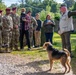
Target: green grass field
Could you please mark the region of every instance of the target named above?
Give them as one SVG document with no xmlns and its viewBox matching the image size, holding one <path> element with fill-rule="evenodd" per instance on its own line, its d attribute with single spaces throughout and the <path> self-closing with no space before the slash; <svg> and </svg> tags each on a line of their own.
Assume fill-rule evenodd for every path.
<svg viewBox="0 0 76 75">
<path fill-rule="evenodd" d="M 45 57 L 43 56 L 47 53 L 46 52 L 41 46 L 39 49 L 32 48 L 32 50 L 30 51 L 27 50 L 27 47 L 25 47 L 24 51 L 13 51 L 12 54 L 17 54 L 25 56 L 29 55 L 30 56 L 36 56 L 34 57 L 38 56 Z M 54 33 L 53 40 L 54 43 L 53 46 L 58 49 L 61 50 L 62 48 L 61 40 L 60 35 L 59 35 L 56 33 Z M 71 45 L 73 54 L 75 55 L 76 49 L 76 43 L 75 45 L 76 41 L 76 34 L 71 34 Z"/>
</svg>

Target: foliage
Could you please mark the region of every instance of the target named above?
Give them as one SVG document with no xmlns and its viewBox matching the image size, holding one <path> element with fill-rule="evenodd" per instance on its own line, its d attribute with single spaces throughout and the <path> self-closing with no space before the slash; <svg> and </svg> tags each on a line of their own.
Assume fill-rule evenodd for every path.
<svg viewBox="0 0 76 75">
<path fill-rule="evenodd" d="M 76 11 L 76 1 L 73 7 L 72 11 Z M 76 19 L 76 16 L 73 17 Z"/>
<path fill-rule="evenodd" d="M 69 8 L 73 6 L 75 2 L 74 0 L 63 0 L 64 2 L 67 6 Z"/>
<path fill-rule="evenodd" d="M 76 1 L 73 7 L 73 10 L 76 10 Z"/>
<path fill-rule="evenodd" d="M 19 7 L 17 3 L 13 4 L 11 4 L 10 8 L 15 7 L 19 8 L 17 7 Z"/>
<path fill-rule="evenodd" d="M 46 10 L 47 11 L 48 9 L 46 10 L 46 6 L 50 6 L 51 7 L 51 10 L 50 10 L 51 12 L 56 13 L 56 12 L 59 12 L 59 10 L 58 9 L 59 9 L 59 7 L 58 8 L 59 4 L 53 0 L 20 0 L 21 1 L 20 7 L 23 7 L 24 6 L 26 8 L 26 10 L 28 10 L 28 8 L 31 9 L 32 13 L 33 16 L 35 16 L 36 13 L 41 12 L 42 10 Z M 23 2 L 24 1 L 24 3 Z M 25 4 L 24 4 L 25 3 Z M 48 7 L 47 8 L 48 8 Z"/>
<path fill-rule="evenodd" d="M 54 18 L 54 19 L 59 19 L 60 14 L 59 14 L 61 12 L 59 11 L 60 3 L 58 3 L 55 0 L 19 0 L 19 2 L 20 4 L 15 3 L 15 4 L 11 4 L 10 8 L 11 8 L 15 6 L 18 8 L 18 14 L 20 14 L 20 10 L 23 7 L 26 8 L 26 11 L 31 10 L 32 11 L 32 16 L 35 16 L 36 13 L 40 13 L 40 18 L 41 18 L 41 20 L 45 20 L 47 14 L 50 14 L 52 16 L 52 18 Z M 68 7 L 71 10 L 73 9 L 73 10 L 76 10 L 76 4 L 74 0 L 63 0 L 65 4 L 67 4 Z M 2 0 L 0 0 L 0 9 L 2 9 L 5 10 L 6 7 L 4 3 L 2 3 Z M 74 3 L 75 3 L 75 4 Z M 74 5 L 73 4 L 74 4 Z"/>
<path fill-rule="evenodd" d="M 53 15 L 55 15 L 54 19 L 57 20 L 61 19 L 60 18 L 60 13 L 56 13 Z"/>
<path fill-rule="evenodd" d="M 50 6 L 46 6 L 46 10 L 42 10 L 40 13 L 40 17 L 43 22 L 46 18 L 46 16 L 49 14 L 54 20 L 54 13 L 50 12 L 51 8 Z"/>
<path fill-rule="evenodd" d="M 2 3 L 2 0 L 0 0 L 0 3 Z"/>
<path fill-rule="evenodd" d="M 0 2 L 0 9 L 4 11 L 3 14 L 5 13 L 6 5 L 5 4 Z"/>
</svg>

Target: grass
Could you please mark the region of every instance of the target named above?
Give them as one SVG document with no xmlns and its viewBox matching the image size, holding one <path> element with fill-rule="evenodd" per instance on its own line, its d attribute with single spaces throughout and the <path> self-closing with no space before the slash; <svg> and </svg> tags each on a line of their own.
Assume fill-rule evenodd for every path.
<svg viewBox="0 0 76 75">
<path fill-rule="evenodd" d="M 38 49 L 33 49 L 33 47 L 31 51 L 28 51 L 26 47 L 25 47 L 24 51 L 14 51 L 11 53 L 17 55 L 18 54 L 24 56 L 32 56 L 30 57 L 34 56 L 32 57 L 36 56 L 34 57 L 38 56 L 44 58 L 45 58 L 45 57 L 47 54 L 45 50 L 41 47 Z M 54 43 L 54 47 L 60 50 L 62 49 L 61 44 L 61 40 L 60 35 L 59 35 L 56 33 L 54 33 L 53 41 Z M 75 45 L 76 41 L 76 35 L 75 34 L 71 34 L 71 41 L 72 51 L 75 56 L 76 48 L 76 43 Z"/>
</svg>

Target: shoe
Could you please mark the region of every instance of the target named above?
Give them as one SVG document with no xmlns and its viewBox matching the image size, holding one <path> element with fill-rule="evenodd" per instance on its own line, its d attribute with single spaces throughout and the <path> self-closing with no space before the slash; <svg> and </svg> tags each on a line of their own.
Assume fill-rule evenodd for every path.
<svg viewBox="0 0 76 75">
<path fill-rule="evenodd" d="M 5 50 L 4 53 L 11 53 L 13 51 L 9 50 Z"/>
<path fill-rule="evenodd" d="M 13 51 L 8 50 L 10 51 L 6 51 L 6 53 L 11 53 Z"/>
<path fill-rule="evenodd" d="M 25 49 L 20 49 L 22 51 Z"/>
<path fill-rule="evenodd" d="M 31 50 L 31 48 L 28 48 L 28 50 Z"/>
<path fill-rule="evenodd" d="M 16 48 L 15 47 L 15 51 L 20 51 L 20 49 Z"/>
<path fill-rule="evenodd" d="M 5 48 L 5 45 L 2 45 L 2 48 Z"/>
<path fill-rule="evenodd" d="M 36 48 L 38 48 L 38 46 L 33 47 Z"/>
<path fill-rule="evenodd" d="M 36 46 L 33 45 L 32 47 L 34 48 Z"/>
</svg>

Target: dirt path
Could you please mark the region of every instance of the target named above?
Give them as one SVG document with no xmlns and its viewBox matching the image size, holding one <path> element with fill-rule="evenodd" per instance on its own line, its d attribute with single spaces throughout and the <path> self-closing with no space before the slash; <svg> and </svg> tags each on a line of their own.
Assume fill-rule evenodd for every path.
<svg viewBox="0 0 76 75">
<path fill-rule="evenodd" d="M 53 66 L 53 68 L 51 72 L 47 71 L 49 68 L 49 61 L 47 60 L 40 60 L 39 58 L 32 60 L 30 60 L 32 59 L 28 57 L 26 58 L 27 57 L 22 57 L 18 55 L 17 56 L 9 54 L 0 54 L 0 75 L 64 75 L 64 74 L 63 74 L 61 73 L 65 70 L 64 69 L 58 62 L 57 64 Z M 73 73 L 71 69 L 71 72 L 67 74 L 65 74 L 66 75 L 76 75 L 74 74 Z"/>
</svg>

